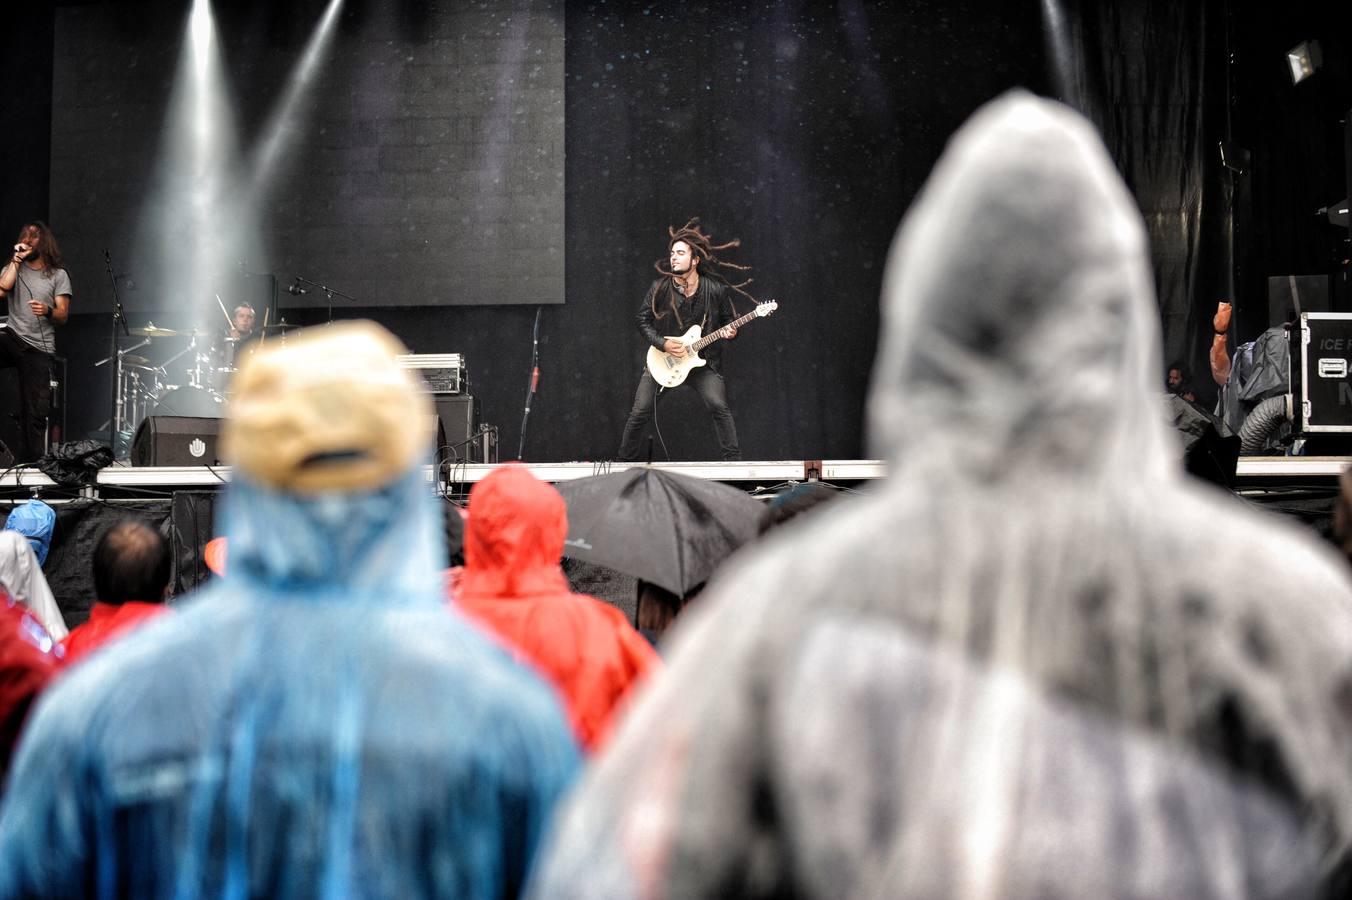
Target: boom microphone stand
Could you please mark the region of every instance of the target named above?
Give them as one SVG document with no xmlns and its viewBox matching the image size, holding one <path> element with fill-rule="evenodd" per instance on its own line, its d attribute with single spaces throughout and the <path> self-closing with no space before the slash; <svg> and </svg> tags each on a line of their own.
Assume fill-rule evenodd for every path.
<svg viewBox="0 0 1352 900">
<path fill-rule="evenodd" d="M 295 297 L 307 293 L 312 289 L 322 291 L 328 300 L 328 322 L 332 322 L 332 298 L 338 296 L 357 304 L 362 303 L 358 299 L 331 287 L 297 275 L 293 277 L 293 283 L 288 287 L 287 292 Z"/>
</svg>

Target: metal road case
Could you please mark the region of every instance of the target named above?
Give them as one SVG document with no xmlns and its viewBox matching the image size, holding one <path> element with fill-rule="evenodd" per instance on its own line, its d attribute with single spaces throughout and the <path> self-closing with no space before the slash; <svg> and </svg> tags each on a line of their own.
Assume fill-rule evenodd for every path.
<svg viewBox="0 0 1352 900">
<path fill-rule="evenodd" d="M 1292 328 L 1289 378 L 1292 428 L 1296 433 L 1352 433 L 1352 313 L 1301 313 L 1298 328 Z"/>
</svg>

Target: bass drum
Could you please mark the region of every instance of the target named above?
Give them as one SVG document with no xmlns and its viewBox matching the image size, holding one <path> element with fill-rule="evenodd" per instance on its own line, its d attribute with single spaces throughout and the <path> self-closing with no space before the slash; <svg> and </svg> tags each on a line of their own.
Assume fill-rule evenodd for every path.
<svg viewBox="0 0 1352 900">
<path fill-rule="evenodd" d="M 220 395 L 206 388 L 189 385 L 170 389 L 161 394 L 152 411 L 152 415 L 206 418 L 222 418 L 225 414 L 225 401 Z"/>
</svg>

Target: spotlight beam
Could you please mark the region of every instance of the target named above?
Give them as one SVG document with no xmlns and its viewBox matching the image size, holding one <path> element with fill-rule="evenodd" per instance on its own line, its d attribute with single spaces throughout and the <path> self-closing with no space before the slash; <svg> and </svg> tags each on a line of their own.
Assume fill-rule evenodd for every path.
<svg viewBox="0 0 1352 900">
<path fill-rule="evenodd" d="M 257 201 L 265 191 L 276 172 L 279 160 L 294 141 L 299 131 L 301 106 L 309 94 L 318 73 L 327 57 L 336 29 L 336 22 L 344 0 L 330 0 L 329 4 L 311 36 L 300 60 L 291 73 L 286 89 L 270 113 L 259 139 L 250 168 L 250 196 Z"/>
</svg>

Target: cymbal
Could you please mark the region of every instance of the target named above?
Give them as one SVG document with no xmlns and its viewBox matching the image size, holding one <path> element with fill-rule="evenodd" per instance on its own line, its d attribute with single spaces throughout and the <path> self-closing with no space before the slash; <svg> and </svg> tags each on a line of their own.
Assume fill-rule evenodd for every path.
<svg viewBox="0 0 1352 900">
<path fill-rule="evenodd" d="M 293 330 L 301 327 L 300 325 L 284 322 L 280 322 L 275 324 L 262 325 L 256 326 L 258 331 L 280 331 Z"/>
<path fill-rule="evenodd" d="M 123 354 L 122 361 L 124 367 L 147 369 L 153 370 L 159 368 L 151 363 L 147 358 L 137 355 L 129 354 Z"/>
<path fill-rule="evenodd" d="M 181 333 L 172 329 L 162 328 L 150 323 L 147 326 L 129 329 L 131 334 L 155 338 L 156 337 L 173 337 L 177 336 Z"/>
</svg>

